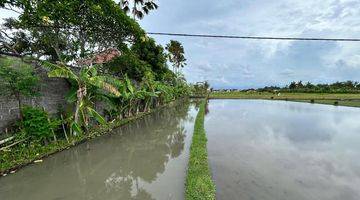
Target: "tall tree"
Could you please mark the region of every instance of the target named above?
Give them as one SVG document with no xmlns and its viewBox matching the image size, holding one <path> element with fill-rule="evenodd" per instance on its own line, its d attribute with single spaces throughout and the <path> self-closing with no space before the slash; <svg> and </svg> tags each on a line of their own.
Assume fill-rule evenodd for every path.
<svg viewBox="0 0 360 200">
<path fill-rule="evenodd" d="M 186 59 L 184 53 L 184 49 L 182 45 L 179 41 L 171 40 L 169 44 L 167 44 L 166 49 L 169 53 L 168 52 L 168 57 L 170 62 L 173 63 L 173 68 L 175 72 L 178 72 L 178 70 L 186 65 Z"/>
<path fill-rule="evenodd" d="M 148 63 L 155 75 L 155 80 L 161 80 L 163 76 L 169 69 L 167 68 L 166 61 L 167 61 L 166 54 L 163 47 L 160 45 L 156 44 L 155 40 L 153 38 L 145 37 L 140 40 L 136 41 L 134 45 L 130 49 L 137 55 L 139 59 Z"/>
<path fill-rule="evenodd" d="M 153 1 L 155 0 L 121 0 L 119 3 L 119 4 L 124 11 L 124 12 L 129 13 L 131 12 L 134 19 L 138 18 L 139 19 L 143 19 L 144 15 L 146 14 L 146 15 L 152 10 L 154 10 L 158 8 L 158 5 Z"/>
</svg>

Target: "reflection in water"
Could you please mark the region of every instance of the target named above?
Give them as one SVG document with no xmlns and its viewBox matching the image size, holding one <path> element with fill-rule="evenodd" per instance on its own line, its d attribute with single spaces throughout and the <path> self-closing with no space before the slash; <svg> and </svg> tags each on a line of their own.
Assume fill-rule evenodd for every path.
<svg viewBox="0 0 360 200">
<path fill-rule="evenodd" d="M 140 120 L 113 131 L 114 133 L 96 139 L 55 155 L 45 160 L 43 164 L 29 166 L 15 174 L 0 179 L 0 199 L 129 199 L 166 199 L 171 198 L 182 199 L 184 178 L 186 169 L 189 141 L 193 119 L 193 110 L 189 111 L 189 103 L 181 103 L 179 105 L 156 112 Z M 170 185 L 167 190 L 162 190 L 163 185 Z"/>
<path fill-rule="evenodd" d="M 333 200 L 337 199 L 356 200 L 360 199 L 360 123 L 360 109 L 343 107 L 279 101 L 245 100 L 211 100 L 209 106 L 210 113 L 206 118 L 205 125 L 208 136 L 208 147 L 210 164 L 217 187 L 217 199 L 237 199 L 250 200 L 254 199 L 273 200 Z"/>
</svg>

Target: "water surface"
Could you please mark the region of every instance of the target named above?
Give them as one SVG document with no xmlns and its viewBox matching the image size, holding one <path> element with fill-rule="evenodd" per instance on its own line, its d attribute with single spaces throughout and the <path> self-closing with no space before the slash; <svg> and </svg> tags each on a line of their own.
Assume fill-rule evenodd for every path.
<svg viewBox="0 0 360 200">
<path fill-rule="evenodd" d="M 218 199 L 265 200 L 360 200 L 360 109 L 355 108 L 281 101 L 243 100 L 210 100 L 208 107 L 209 112 L 206 118 L 205 123 L 208 139 L 209 160 L 216 186 Z"/>
<path fill-rule="evenodd" d="M 169 108 L 163 109 L 135 122 L 115 130 L 111 134 L 100 137 L 45 159 L 43 163 L 31 165 L 22 169 L 15 174 L 0 178 L 0 200 L 7 200 L 61 200 L 65 199 L 88 200 L 120 200 L 135 199 L 139 200 L 162 199 L 183 199 L 184 193 L 184 180 L 188 158 L 188 152 L 192 134 L 194 116 L 196 113 L 193 107 L 186 103 Z"/>
</svg>

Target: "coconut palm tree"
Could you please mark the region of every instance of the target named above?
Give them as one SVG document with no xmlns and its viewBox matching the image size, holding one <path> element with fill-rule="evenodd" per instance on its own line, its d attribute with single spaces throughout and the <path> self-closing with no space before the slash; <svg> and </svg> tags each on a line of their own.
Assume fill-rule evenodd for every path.
<svg viewBox="0 0 360 200">
<path fill-rule="evenodd" d="M 176 73 L 178 73 L 180 68 L 183 68 L 186 64 L 186 59 L 184 54 L 185 54 L 183 45 L 178 41 L 174 40 L 171 40 L 169 44 L 167 44 L 166 49 L 168 52 L 168 57 L 170 62 L 173 63 L 173 71 Z"/>
<path fill-rule="evenodd" d="M 83 124 L 86 128 L 89 123 L 89 118 L 91 117 L 103 124 L 106 123 L 105 119 L 98 113 L 93 108 L 93 104 L 92 100 L 94 93 L 89 90 L 95 88 L 96 88 L 116 97 L 122 96 L 118 89 L 122 83 L 118 80 L 114 78 L 108 76 L 104 76 L 98 75 L 97 71 L 96 66 L 89 66 L 81 68 L 79 73 L 75 73 L 72 69 L 67 66 L 63 64 L 54 64 L 47 62 L 43 62 L 43 66 L 49 69 L 48 76 L 58 78 L 65 78 L 75 83 L 76 87 L 76 93 L 72 96 L 76 96 L 76 106 L 74 116 L 73 115 L 74 120 L 71 127 L 75 135 L 81 131 L 81 127 Z"/>
<path fill-rule="evenodd" d="M 127 14 L 131 12 L 133 16 L 134 19 L 138 18 L 139 19 L 143 19 L 144 15 L 146 14 L 146 15 L 152 10 L 154 10 L 158 8 L 158 5 L 153 1 L 155 0 L 120 0 L 119 4 L 124 11 Z"/>
</svg>

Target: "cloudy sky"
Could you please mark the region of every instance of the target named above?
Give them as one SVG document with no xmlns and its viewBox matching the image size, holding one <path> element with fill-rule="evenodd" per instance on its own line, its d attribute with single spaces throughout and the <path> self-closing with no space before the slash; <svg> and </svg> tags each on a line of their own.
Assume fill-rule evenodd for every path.
<svg viewBox="0 0 360 200">
<path fill-rule="evenodd" d="M 185 48 L 188 65 L 183 71 L 190 82 L 208 80 L 214 88 L 241 88 L 258 87 L 268 85 L 284 85 L 293 80 L 300 80 L 318 83 L 348 80 L 360 80 L 360 43 L 346 42 L 276 41 L 259 41 L 199 38 L 189 38 L 162 36 L 154 36 L 156 40 L 162 44 L 166 44 L 171 38 L 181 41 Z M 140 22 L 145 30 L 151 32 L 162 32 L 256 36 L 307 37 L 329 37 L 360 38 L 360 0 L 354 0 L 221 0 L 198 0 L 194 1 L 174 0 L 158 0 L 159 8 Z"/>
<path fill-rule="evenodd" d="M 157 41 L 164 45 L 171 39 L 175 39 L 181 41 L 185 47 L 188 66 L 183 69 L 186 77 L 190 82 L 194 82 L 208 80 L 214 88 L 241 88 L 260 87 L 268 85 L 283 85 L 295 80 L 300 80 L 318 83 L 349 80 L 360 80 L 360 43 L 346 42 L 282 41 L 268 41 L 198 38 L 191 38 L 160 36 L 153 36 Z M 305 37 L 360 38 L 360 0 L 198 0 L 194 1 L 174 0 L 157 0 L 160 8 L 144 18 L 140 23 L 145 30 L 151 32 L 162 32 L 254 36 Z M 1 9 L 0 17 L 12 15 Z"/>
</svg>

